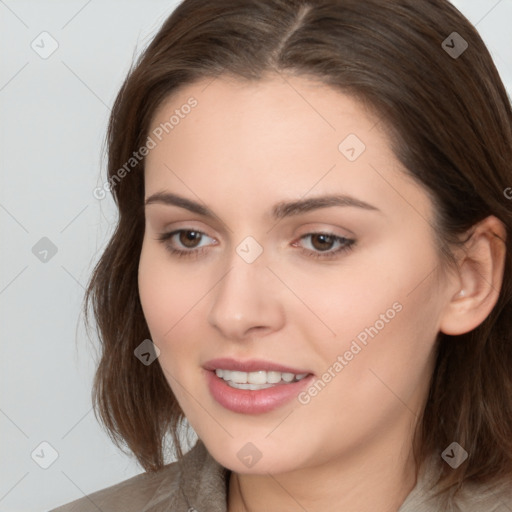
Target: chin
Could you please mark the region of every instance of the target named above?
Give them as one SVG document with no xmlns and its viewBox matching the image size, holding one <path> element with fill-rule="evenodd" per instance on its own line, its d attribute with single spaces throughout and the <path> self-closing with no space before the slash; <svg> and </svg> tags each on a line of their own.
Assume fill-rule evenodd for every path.
<svg viewBox="0 0 512 512">
<path fill-rule="evenodd" d="M 240 474 L 274 474 L 285 473 L 297 469 L 301 462 L 302 457 L 290 451 L 290 447 L 281 443 L 281 450 L 276 448 L 263 440 L 254 442 L 231 439 L 228 442 L 211 444 L 203 441 L 209 452 L 218 463 L 230 470 Z"/>
</svg>

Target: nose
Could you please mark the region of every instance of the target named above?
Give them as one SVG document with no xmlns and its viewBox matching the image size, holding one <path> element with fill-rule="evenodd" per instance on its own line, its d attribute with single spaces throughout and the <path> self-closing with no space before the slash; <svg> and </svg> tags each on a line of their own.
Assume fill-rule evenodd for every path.
<svg viewBox="0 0 512 512">
<path fill-rule="evenodd" d="M 209 324 L 219 331 L 225 339 L 242 340 L 255 336 L 262 336 L 282 328 L 285 322 L 284 308 L 280 297 L 283 290 L 279 290 L 279 283 L 261 259 L 251 263 L 247 263 L 235 254 L 232 260 L 230 269 L 220 281 L 213 291 L 213 302 L 208 317 Z"/>
</svg>

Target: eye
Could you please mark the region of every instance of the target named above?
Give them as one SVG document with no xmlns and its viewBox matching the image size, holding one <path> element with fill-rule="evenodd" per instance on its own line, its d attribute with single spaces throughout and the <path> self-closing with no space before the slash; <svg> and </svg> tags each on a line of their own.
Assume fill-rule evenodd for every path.
<svg viewBox="0 0 512 512">
<path fill-rule="evenodd" d="M 163 233 L 158 236 L 158 239 L 172 255 L 179 257 L 197 258 L 211 245 L 216 245 L 217 241 L 200 231 L 192 229 L 181 229 L 167 233 Z M 351 249 L 356 241 L 330 233 L 318 232 L 304 235 L 296 242 L 291 245 L 295 247 L 301 245 L 300 249 L 306 256 L 314 258 L 332 259 Z M 307 243 L 300 243 L 303 241 Z"/>
<path fill-rule="evenodd" d="M 158 240 L 163 243 L 168 251 L 175 255 L 187 257 L 190 256 L 196 256 L 202 251 L 205 246 L 212 245 L 211 240 L 215 245 L 215 240 L 204 233 L 203 232 L 191 229 L 181 229 L 166 233 L 159 234 Z"/>
<path fill-rule="evenodd" d="M 341 253 L 350 250 L 355 243 L 355 240 L 328 233 L 319 232 L 317 233 L 311 233 L 304 235 L 300 238 L 300 241 L 307 241 L 302 249 L 306 255 L 315 258 L 333 258 L 337 256 Z M 295 246 L 299 243 L 297 242 L 293 244 Z"/>
</svg>

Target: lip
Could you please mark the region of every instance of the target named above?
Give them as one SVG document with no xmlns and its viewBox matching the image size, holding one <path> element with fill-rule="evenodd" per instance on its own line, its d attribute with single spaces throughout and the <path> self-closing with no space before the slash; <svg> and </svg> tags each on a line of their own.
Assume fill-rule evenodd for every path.
<svg viewBox="0 0 512 512">
<path fill-rule="evenodd" d="M 262 414 L 276 409 L 295 399 L 303 389 L 311 384 L 315 377 L 312 373 L 306 370 L 301 370 L 262 360 L 238 361 L 229 358 L 209 360 L 203 367 L 209 390 L 211 395 L 215 401 L 228 410 L 243 414 Z M 262 370 L 297 374 L 306 373 L 309 374 L 300 381 L 289 383 L 282 383 L 260 390 L 244 390 L 231 387 L 223 379 L 218 377 L 215 372 L 217 368 L 246 372 Z"/>
<path fill-rule="evenodd" d="M 275 371 L 283 373 L 304 374 L 312 373 L 306 369 L 299 369 L 286 366 L 268 361 L 253 359 L 245 361 L 240 361 L 230 358 L 218 358 L 209 361 L 203 365 L 203 368 L 210 371 L 214 371 L 219 368 L 234 371 L 252 372 L 261 370 L 268 371 Z"/>
</svg>

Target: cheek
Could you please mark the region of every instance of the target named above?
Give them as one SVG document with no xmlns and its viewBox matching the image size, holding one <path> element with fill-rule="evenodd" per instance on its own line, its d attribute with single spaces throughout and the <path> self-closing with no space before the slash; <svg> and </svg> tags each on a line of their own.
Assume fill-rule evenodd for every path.
<svg viewBox="0 0 512 512">
<path fill-rule="evenodd" d="M 185 276 L 161 249 L 150 244 L 144 242 L 140 258 L 138 278 L 139 293 L 143 311 L 150 333 L 152 342 L 160 349 L 158 362 L 169 385 L 182 409 L 189 412 L 187 406 L 187 394 L 182 390 L 187 389 L 193 390 L 192 384 L 196 376 L 184 369 L 192 366 L 186 362 L 195 356 L 193 346 L 194 342 L 188 322 L 192 321 L 196 311 L 202 288 L 192 275 Z"/>
<path fill-rule="evenodd" d="M 347 359 L 355 377 L 361 378 L 371 367 L 383 369 L 390 379 L 401 378 L 393 373 L 399 368 L 410 368 L 414 380 L 414 367 L 419 369 L 428 358 L 437 334 L 441 307 L 440 292 L 432 272 L 438 264 L 437 256 L 427 237 L 415 244 L 408 243 L 406 233 L 376 247 L 353 254 L 337 266 L 328 267 L 306 274 L 297 275 L 283 267 L 281 271 L 287 284 L 308 308 L 301 304 L 289 321 L 301 323 L 303 333 L 314 345 L 314 351 L 320 354 L 327 368 L 347 352 Z"/>
<path fill-rule="evenodd" d="M 285 263 L 271 265 L 292 293 L 286 301 L 287 320 L 293 324 L 300 324 L 303 332 L 310 340 L 325 340 L 315 347 L 327 353 L 338 351 L 360 334 L 361 342 L 370 336 L 366 330 L 375 326 L 379 332 L 389 331 L 391 323 L 404 327 L 403 319 L 411 314 L 429 314 L 423 307 L 429 292 L 423 287 L 418 287 L 435 265 L 430 261 L 434 258 L 426 247 L 420 248 L 415 255 L 407 248 L 402 248 L 398 242 L 385 244 L 356 252 L 334 265 L 300 268 L 290 266 Z M 399 312 L 407 306 L 407 316 Z M 411 293 L 417 286 L 419 293 Z"/>
<path fill-rule="evenodd" d="M 151 245 L 144 242 L 141 253 L 138 276 L 139 294 L 144 315 L 154 342 L 161 350 L 165 350 L 166 340 L 172 338 L 174 333 L 187 318 L 187 314 L 198 301 L 202 288 L 192 275 L 183 275 L 162 249 Z"/>
<path fill-rule="evenodd" d="M 375 261 L 352 267 L 345 277 L 331 283 L 325 294 L 335 295 L 335 290 L 339 288 L 337 300 L 330 302 L 323 299 L 323 319 L 338 335 L 332 342 L 319 345 L 325 362 L 325 371 L 336 376 L 325 388 L 325 400 L 334 404 L 343 401 L 344 409 L 359 418 L 391 417 L 407 408 L 413 411 L 418 411 L 428 383 L 433 361 L 433 351 L 440 318 L 440 293 L 434 277 L 430 274 L 435 266 L 435 256 L 426 246 L 409 253 L 409 258 L 395 259 L 402 251 L 390 251 L 388 255 L 375 253 Z M 341 412 L 340 422 L 352 421 Z M 350 293 L 340 291 L 343 284 Z M 320 294 L 315 294 L 316 300 L 322 300 Z"/>
</svg>

